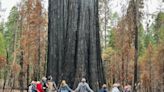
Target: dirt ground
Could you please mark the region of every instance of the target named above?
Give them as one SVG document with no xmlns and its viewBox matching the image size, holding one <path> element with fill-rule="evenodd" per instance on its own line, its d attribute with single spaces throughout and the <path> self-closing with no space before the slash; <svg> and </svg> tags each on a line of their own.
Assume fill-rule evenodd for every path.
<svg viewBox="0 0 164 92">
<path fill-rule="evenodd" d="M 6 90 L 4 92 L 19 92 L 21 91 L 19 90 L 14 89 L 11 91 L 11 89 L 4 89 Z M 4 90 L 0 89 L 0 92 L 3 92 L 3 91 Z M 27 92 L 25 89 L 24 92 Z"/>
</svg>

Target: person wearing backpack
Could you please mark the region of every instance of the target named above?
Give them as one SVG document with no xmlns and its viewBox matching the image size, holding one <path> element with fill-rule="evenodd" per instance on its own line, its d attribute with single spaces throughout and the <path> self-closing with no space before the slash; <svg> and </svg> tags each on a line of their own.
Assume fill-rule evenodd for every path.
<svg viewBox="0 0 164 92">
<path fill-rule="evenodd" d="M 86 79 L 84 78 L 83 77 L 80 83 L 79 82 L 77 89 L 76 87 L 75 92 L 93 92 L 93 91 L 89 86 L 87 82 L 86 84 Z"/>
<path fill-rule="evenodd" d="M 67 85 L 65 80 L 62 80 L 61 84 L 59 88 L 58 92 L 73 92 L 73 90 Z"/>
</svg>

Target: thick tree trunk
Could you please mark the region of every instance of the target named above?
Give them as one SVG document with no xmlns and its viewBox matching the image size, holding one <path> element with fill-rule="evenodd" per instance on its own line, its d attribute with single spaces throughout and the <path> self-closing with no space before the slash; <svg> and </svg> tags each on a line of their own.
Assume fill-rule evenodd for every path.
<svg viewBox="0 0 164 92">
<path fill-rule="evenodd" d="M 98 14 L 98 0 L 49 0 L 49 9 L 48 40 L 48 55 L 47 72 L 47 76 L 52 75 L 57 83 L 58 84 L 63 79 L 65 79 L 71 87 L 75 88 L 82 77 L 85 77 L 88 81 L 93 89 L 97 90 L 98 86 L 102 85 L 105 81 L 102 62 L 101 58 L 100 43 L 99 31 Z"/>
</svg>

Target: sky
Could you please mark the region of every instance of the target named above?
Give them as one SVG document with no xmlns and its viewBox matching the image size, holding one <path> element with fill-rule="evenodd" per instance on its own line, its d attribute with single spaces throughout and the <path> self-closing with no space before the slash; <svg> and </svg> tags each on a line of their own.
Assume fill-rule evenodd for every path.
<svg viewBox="0 0 164 92">
<path fill-rule="evenodd" d="M 146 13 L 149 14 L 153 14 L 157 15 L 157 13 L 158 13 L 160 9 L 159 9 L 161 5 L 162 9 L 160 10 L 164 11 L 164 3 L 162 3 L 162 0 L 146 0 L 145 6 L 143 10 L 145 13 L 144 15 L 145 19 L 148 19 L 152 21 L 153 23 L 153 19 L 152 18 L 148 18 L 146 17 Z M 0 12 L 1 18 L 1 20 L 4 19 L 4 21 L 7 21 L 7 18 L 9 15 L 10 10 L 13 6 L 18 4 L 21 0 L 0 0 L 1 3 L 0 8 L 4 10 L 4 9 L 7 11 L 3 12 Z M 129 0 L 121 0 L 123 1 L 119 0 L 111 0 L 110 4 L 109 4 L 111 7 L 112 12 L 117 12 L 120 16 L 124 13 L 121 12 L 127 9 L 126 8 L 128 7 L 128 4 L 126 2 Z M 48 8 L 48 0 L 43 0 L 44 2 L 43 1 L 45 8 Z M 120 7 L 122 6 L 126 7 L 124 8 Z M 146 22 L 146 20 L 143 21 Z"/>
<path fill-rule="evenodd" d="M 19 4 L 21 0 L 0 0 L 1 3 L 0 8 L 1 9 L 6 10 L 2 12 L 0 12 L 1 20 L 4 19 L 2 20 L 7 21 L 7 19 L 9 15 L 11 9 L 14 5 L 18 5 Z M 43 0 L 43 1 L 45 8 L 48 8 L 48 0 Z"/>
<path fill-rule="evenodd" d="M 0 0 L 1 3 L 0 8 L 1 9 L 6 10 L 4 12 L 0 12 L 1 18 L 2 20 L 2 18 L 6 21 L 8 16 L 11 9 L 14 5 L 18 5 L 16 4 L 20 2 L 20 0 Z"/>
<path fill-rule="evenodd" d="M 147 24 L 145 23 L 150 20 L 151 23 L 150 24 L 153 22 L 154 22 L 155 17 L 159 12 L 160 10 L 164 12 L 164 1 L 162 4 L 162 0 L 144 0 L 144 8 L 140 11 L 144 12 L 143 20 L 143 24 Z M 109 4 L 111 7 L 113 12 L 117 12 L 121 17 L 124 13 L 122 12 L 127 9 L 128 5 L 127 2 L 130 0 L 122 0 L 122 2 L 119 1 L 121 0 L 110 0 L 113 1 Z M 149 16 L 150 17 L 147 17 L 147 13 Z M 125 8 L 122 7 L 123 5 L 124 7 Z M 153 14 L 153 19 L 152 17 Z"/>
</svg>

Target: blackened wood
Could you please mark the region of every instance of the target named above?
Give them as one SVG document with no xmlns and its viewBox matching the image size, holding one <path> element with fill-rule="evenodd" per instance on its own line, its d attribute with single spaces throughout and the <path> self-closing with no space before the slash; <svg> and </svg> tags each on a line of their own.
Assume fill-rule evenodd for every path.
<svg viewBox="0 0 164 92">
<path fill-rule="evenodd" d="M 53 76 L 54 80 L 57 82 L 58 86 L 62 79 L 65 79 L 72 88 L 75 88 L 82 77 L 85 77 L 93 89 L 96 90 L 105 82 L 103 67 L 101 58 L 100 41 L 99 33 L 98 12 L 98 0 L 49 0 L 49 13 L 48 34 L 48 53 L 47 72 L 47 76 L 49 75 Z"/>
</svg>

